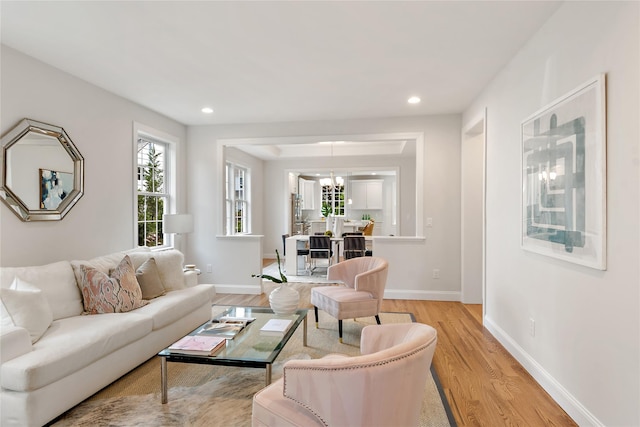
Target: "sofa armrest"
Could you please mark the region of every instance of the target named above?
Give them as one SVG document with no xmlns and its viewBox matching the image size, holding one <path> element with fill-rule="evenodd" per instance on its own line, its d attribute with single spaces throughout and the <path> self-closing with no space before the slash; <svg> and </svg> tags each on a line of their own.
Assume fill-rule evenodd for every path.
<svg viewBox="0 0 640 427">
<path fill-rule="evenodd" d="M 32 345 L 29 333 L 26 329 L 14 326 L 2 327 L 0 338 L 0 364 L 32 351 Z"/>
</svg>

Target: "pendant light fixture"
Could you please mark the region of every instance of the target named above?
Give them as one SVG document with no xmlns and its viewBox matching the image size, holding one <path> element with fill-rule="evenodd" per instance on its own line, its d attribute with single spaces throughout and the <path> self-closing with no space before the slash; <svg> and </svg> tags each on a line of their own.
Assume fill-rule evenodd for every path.
<svg viewBox="0 0 640 427">
<path fill-rule="evenodd" d="M 332 190 L 339 186 L 344 186 L 344 180 L 341 176 L 336 177 L 334 173 L 333 166 L 330 172 L 330 178 L 324 178 L 319 181 L 322 186 L 329 186 Z M 333 165 L 333 159 L 334 161 L 333 151 L 334 141 L 330 141 L 331 147 L 330 156 L 332 167 Z"/>
</svg>

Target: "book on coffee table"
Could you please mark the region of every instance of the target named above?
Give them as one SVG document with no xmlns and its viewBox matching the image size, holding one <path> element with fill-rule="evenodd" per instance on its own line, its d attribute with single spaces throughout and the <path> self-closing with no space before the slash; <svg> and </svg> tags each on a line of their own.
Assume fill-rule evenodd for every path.
<svg viewBox="0 0 640 427">
<path fill-rule="evenodd" d="M 196 335 L 189 335 L 182 338 L 170 346 L 168 349 L 171 353 L 208 356 L 212 355 L 221 348 L 225 346 L 226 339 L 221 337 Z"/>
<path fill-rule="evenodd" d="M 293 321 L 290 319 L 269 319 L 265 324 L 260 330 L 260 335 L 275 336 L 284 335 L 291 325 Z"/>
<path fill-rule="evenodd" d="M 198 332 L 198 335 L 201 335 L 215 337 L 221 337 L 227 339 L 233 339 L 239 333 L 243 330 L 245 326 L 243 323 L 233 322 L 210 322 L 202 327 Z"/>
<path fill-rule="evenodd" d="M 255 317 L 247 317 L 227 316 L 223 316 L 219 318 L 212 320 L 213 323 L 217 322 L 224 323 L 239 323 L 244 325 L 242 326 L 245 326 L 249 323 L 253 322 L 255 319 Z"/>
</svg>

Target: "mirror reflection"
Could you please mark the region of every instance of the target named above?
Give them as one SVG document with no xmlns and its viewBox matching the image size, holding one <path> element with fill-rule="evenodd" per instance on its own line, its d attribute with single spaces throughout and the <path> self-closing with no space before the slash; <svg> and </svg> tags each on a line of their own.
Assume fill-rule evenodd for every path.
<svg viewBox="0 0 640 427">
<path fill-rule="evenodd" d="M 56 138 L 29 131 L 23 138 L 6 150 L 7 164 L 6 186 L 19 196 L 29 210 L 45 209 L 50 210 L 57 209 L 63 199 L 67 197 L 73 189 L 73 161 Z"/>
<path fill-rule="evenodd" d="M 61 220 L 83 194 L 83 159 L 63 128 L 31 120 L 25 119 L 2 138 L 3 156 L 2 190 L 0 197 L 22 221 L 47 220 Z"/>
</svg>

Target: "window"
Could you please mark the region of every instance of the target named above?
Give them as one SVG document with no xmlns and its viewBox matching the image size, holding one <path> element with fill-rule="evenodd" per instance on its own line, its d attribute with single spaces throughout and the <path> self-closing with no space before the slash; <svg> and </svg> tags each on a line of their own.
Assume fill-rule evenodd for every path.
<svg viewBox="0 0 640 427">
<path fill-rule="evenodd" d="M 163 214 L 170 212 L 170 196 L 167 183 L 168 167 L 169 144 L 144 138 L 138 138 L 137 145 L 137 241 L 138 246 L 159 247 L 167 245 L 171 242 L 166 242 L 162 227 Z"/>
<path fill-rule="evenodd" d="M 247 168 L 228 162 L 227 161 L 225 174 L 226 180 L 226 193 L 225 198 L 226 202 L 225 215 L 226 235 L 241 234 L 246 234 L 250 233 L 249 224 L 249 209 L 250 195 L 248 186 L 249 172 Z"/>
<path fill-rule="evenodd" d="M 323 212 L 326 206 L 330 206 L 330 211 L 335 216 L 345 216 L 345 190 L 343 178 L 339 177 L 335 177 L 335 185 L 333 177 L 331 179 L 321 180 L 322 189 L 321 196 L 321 204 Z"/>
</svg>

